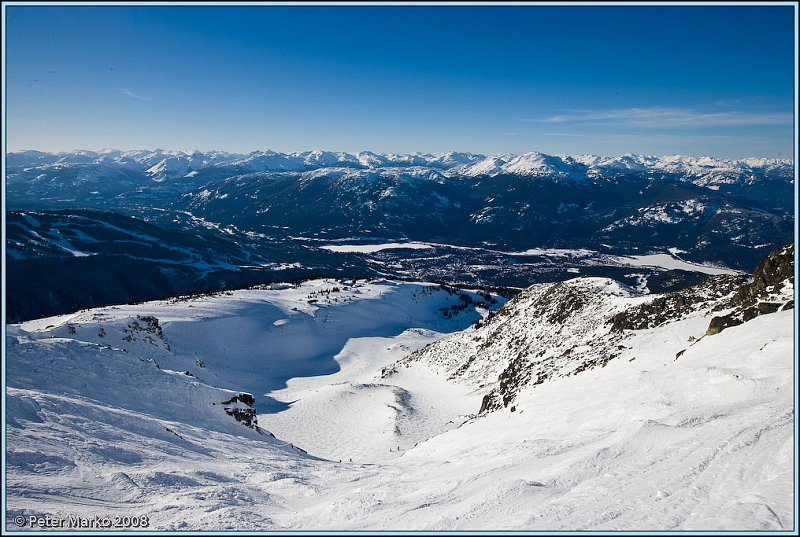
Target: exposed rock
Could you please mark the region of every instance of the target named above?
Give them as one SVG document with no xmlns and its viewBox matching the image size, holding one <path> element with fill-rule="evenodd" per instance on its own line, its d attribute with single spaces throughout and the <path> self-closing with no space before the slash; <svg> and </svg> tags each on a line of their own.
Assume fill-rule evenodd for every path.
<svg viewBox="0 0 800 537">
<path fill-rule="evenodd" d="M 713 335 L 719 333 L 727 328 L 741 324 L 763 314 L 773 313 L 782 309 L 790 309 L 794 307 L 794 244 L 777 249 L 761 261 L 755 270 L 751 281 L 740 286 L 731 299 L 724 303 L 724 307 L 734 310 L 724 315 L 716 316 L 712 319 L 707 330 L 707 335 Z"/>
<path fill-rule="evenodd" d="M 680 291 L 669 293 L 656 298 L 650 302 L 628 309 L 613 316 L 609 321 L 613 331 L 618 332 L 625 330 L 640 330 L 660 326 L 668 322 L 682 317 L 700 309 L 717 306 L 717 302 L 735 292 L 748 280 L 743 276 L 725 276 L 710 276 L 698 285 L 692 286 Z"/>
<path fill-rule="evenodd" d="M 165 336 L 157 318 L 154 316 L 143 316 L 137 315 L 123 330 L 126 335 L 121 338 L 126 342 L 130 342 L 138 340 L 144 341 L 153 346 L 158 346 L 159 344 L 157 340 L 161 340 L 161 344 L 168 352 L 171 348 Z"/>
<path fill-rule="evenodd" d="M 767 299 L 777 291 L 787 279 L 793 286 L 794 282 L 794 245 L 792 244 L 775 250 L 763 259 L 754 271 L 752 281 L 749 285 L 742 286 L 731 302 L 731 306 L 747 306 L 752 305 L 760 299 Z"/>
<path fill-rule="evenodd" d="M 228 400 L 221 403 L 223 405 L 230 405 L 223 408 L 228 415 L 233 417 L 238 421 L 251 428 L 258 428 L 256 410 L 252 407 L 255 403 L 255 398 L 250 393 L 239 393 Z"/>
<path fill-rule="evenodd" d="M 567 376 L 595 367 L 602 367 L 611 359 L 620 355 L 619 344 L 620 334 L 611 333 L 604 320 L 623 307 L 625 298 L 634 296 L 629 289 L 616 282 L 602 278 L 577 278 L 566 282 L 536 285 L 527 289 L 469 331 L 441 340 L 415 352 L 384 370 L 384 375 L 390 375 L 401 366 L 407 367 L 415 362 L 424 361 L 431 367 L 441 370 L 453 381 L 472 385 L 484 393 L 479 414 L 511 406 L 520 390 L 527 386 L 537 386 L 556 376 Z M 488 384 L 485 379 L 498 379 Z"/>
<path fill-rule="evenodd" d="M 154 316 L 141 316 L 137 315 L 137 319 L 146 324 L 144 330 L 155 334 L 162 338 L 164 337 L 163 331 L 160 326 L 158 318 Z"/>
<path fill-rule="evenodd" d="M 232 404 L 238 402 L 240 402 L 248 406 L 252 407 L 255 402 L 255 397 L 248 393 L 239 393 L 239 394 L 226 401 L 222 402 L 223 405 L 228 404 Z"/>
</svg>

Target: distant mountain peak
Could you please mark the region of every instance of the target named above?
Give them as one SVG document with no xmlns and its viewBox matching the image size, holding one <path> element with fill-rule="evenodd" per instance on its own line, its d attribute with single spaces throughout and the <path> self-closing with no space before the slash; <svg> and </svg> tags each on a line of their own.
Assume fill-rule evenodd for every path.
<svg viewBox="0 0 800 537">
<path fill-rule="evenodd" d="M 144 149 L 132 150 L 104 149 L 100 151 L 81 150 L 53 153 L 30 150 L 8 153 L 8 162 L 11 167 L 57 162 L 61 164 L 96 164 L 113 163 L 145 166 L 145 170 L 168 158 L 177 162 L 184 161 L 190 166 L 197 162 L 211 162 L 215 165 L 253 165 L 255 171 L 306 171 L 316 168 L 339 166 L 364 168 L 427 166 L 469 176 L 506 174 L 575 176 L 591 171 L 599 172 L 624 170 L 639 171 L 646 169 L 693 173 L 716 171 L 741 172 L 750 170 L 777 169 L 793 170 L 793 159 L 766 157 L 750 157 L 742 159 L 726 159 L 705 155 L 700 157 L 681 155 L 650 156 L 627 153 L 617 156 L 582 154 L 569 155 L 565 154 L 551 155 L 535 150 L 519 154 L 501 153 L 489 155 L 451 150 L 444 152 L 383 153 L 365 150 L 355 154 L 318 149 L 283 153 L 269 149 L 252 151 L 248 154 L 192 150 L 188 152 L 157 148 L 153 150 Z"/>
</svg>

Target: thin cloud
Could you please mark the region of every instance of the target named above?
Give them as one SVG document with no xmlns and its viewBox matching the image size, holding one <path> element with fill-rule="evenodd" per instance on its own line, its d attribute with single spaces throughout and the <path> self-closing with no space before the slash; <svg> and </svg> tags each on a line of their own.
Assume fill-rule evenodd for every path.
<svg viewBox="0 0 800 537">
<path fill-rule="evenodd" d="M 591 123 L 649 128 L 731 126 L 782 125 L 791 125 L 793 121 L 793 114 L 769 112 L 764 113 L 728 111 L 712 112 L 686 108 L 650 107 L 652 108 L 632 108 L 589 110 L 578 110 L 542 118 L 526 119 L 530 122 L 556 124 L 583 123 Z"/>
<path fill-rule="evenodd" d="M 154 100 L 152 98 L 140 95 L 127 88 L 120 88 L 120 91 L 125 95 L 132 98 L 145 101 L 150 101 Z"/>
<path fill-rule="evenodd" d="M 592 134 L 574 133 L 552 132 L 542 132 L 541 135 L 544 136 L 550 136 L 571 137 L 594 138 L 601 138 L 607 136 L 604 134 Z"/>
</svg>

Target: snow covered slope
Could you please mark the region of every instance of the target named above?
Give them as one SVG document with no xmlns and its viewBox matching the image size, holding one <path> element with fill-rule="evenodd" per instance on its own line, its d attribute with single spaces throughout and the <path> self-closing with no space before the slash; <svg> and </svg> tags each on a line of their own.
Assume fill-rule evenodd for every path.
<svg viewBox="0 0 800 537">
<path fill-rule="evenodd" d="M 446 374 L 450 379 L 485 392 L 479 412 L 511 406 L 520 390 L 529 385 L 536 386 L 551 378 L 572 376 L 596 367 L 604 367 L 612 360 L 628 356 L 634 331 L 655 327 L 671 321 L 693 321 L 701 330 L 674 353 L 681 353 L 698 339 L 763 314 L 792 308 L 794 304 L 794 246 L 788 246 L 775 251 L 759 264 L 749 284 L 743 276 L 727 275 L 711 276 L 701 283 L 683 290 L 664 295 L 641 295 L 623 285 L 605 278 L 577 278 L 560 283 L 534 285 L 521 293 L 497 312 L 468 330 L 450 336 L 409 355 L 384 371 L 383 378 L 389 378 L 400 369 L 418 363 Z"/>
<path fill-rule="evenodd" d="M 146 515 L 150 529 L 347 530 L 790 530 L 796 527 L 794 508 L 793 309 L 793 249 L 765 261 L 749 283 L 726 275 L 682 294 L 640 297 L 608 279 L 587 278 L 529 290 L 488 318 L 485 295 L 431 285 L 323 281 L 139 305 L 102 308 L 9 326 L 6 527 L 13 530 L 15 516 Z M 507 391 L 497 390 L 496 377 L 516 360 L 524 371 L 550 372 L 543 381 L 507 382 Z M 726 318 L 719 330 L 709 330 L 712 317 Z M 496 403 L 477 413 L 487 392 Z"/>
<path fill-rule="evenodd" d="M 81 511 L 94 506 L 129 515 L 131 506 L 139 506 L 142 515 L 171 508 L 164 498 L 187 505 L 200 496 L 228 512 L 243 500 L 269 497 L 267 493 L 253 496 L 241 489 L 235 468 L 247 469 L 249 461 L 264 461 L 278 480 L 307 479 L 297 470 L 318 455 L 363 461 L 394 457 L 395 443 L 408 447 L 454 426 L 470 403 L 436 400 L 442 386 L 463 395 L 463 390 L 437 378 L 406 386 L 364 382 L 361 377 L 373 377 L 380 366 L 451 331 L 466 328 L 502 300 L 486 295 L 428 284 L 318 280 L 299 285 L 280 284 L 257 289 L 91 310 L 8 326 L 8 480 L 9 514 Z M 327 389 L 321 394 L 302 393 L 295 383 L 312 374 Z M 263 524 L 265 517 L 250 518 L 244 511 L 231 516 L 227 524 Z M 348 372 L 328 388 L 330 375 L 348 366 Z M 407 427 L 408 414 L 427 417 Z M 293 389 L 280 391 L 289 379 L 295 379 Z M 226 517 L 211 516 L 215 528 Z M 361 435 L 340 433 L 361 427 Z M 154 527 L 178 527 L 163 521 Z M 205 494 L 195 487 L 216 489 Z M 330 403 L 345 398 L 347 405 Z"/>
<path fill-rule="evenodd" d="M 579 375 L 525 388 L 516 399 L 516 411 L 501 410 L 431 440 L 405 456 L 396 481 L 366 525 L 379 523 L 378 516 L 390 516 L 380 524 L 400 528 L 411 519 L 430 529 L 635 530 L 784 530 L 795 527 L 793 479 L 792 312 L 786 311 L 761 317 L 703 340 L 676 359 L 674 350 L 685 348 L 687 337 L 701 335 L 706 325 L 690 320 L 638 333 L 620 359 Z"/>
</svg>

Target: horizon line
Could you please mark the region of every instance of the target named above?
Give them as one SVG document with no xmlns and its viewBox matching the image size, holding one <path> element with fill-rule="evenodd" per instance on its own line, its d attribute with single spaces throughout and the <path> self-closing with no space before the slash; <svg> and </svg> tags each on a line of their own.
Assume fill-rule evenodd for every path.
<svg viewBox="0 0 800 537">
<path fill-rule="evenodd" d="M 795 162 L 795 157 L 752 155 L 740 157 L 721 157 L 706 153 L 702 154 L 674 153 L 637 153 L 629 152 L 612 154 L 608 153 L 577 152 L 571 153 L 548 153 L 537 150 L 522 152 L 480 152 L 455 150 L 437 151 L 388 152 L 365 149 L 354 151 L 319 149 L 305 149 L 290 151 L 281 151 L 270 149 L 255 149 L 248 151 L 233 151 L 217 149 L 169 149 L 157 147 L 153 149 L 147 148 L 133 148 L 127 149 L 113 148 L 91 149 L 81 148 L 51 151 L 31 148 L 11 151 L 6 151 L 5 156 L 22 153 L 35 152 L 53 155 L 58 155 L 76 153 L 111 153 L 115 152 L 126 153 L 143 151 L 148 152 L 181 153 L 187 155 L 213 152 L 245 156 L 257 153 L 272 153 L 286 155 L 293 155 L 306 152 L 316 152 L 356 156 L 363 153 L 369 153 L 385 156 L 393 155 L 402 156 L 412 156 L 421 155 L 439 156 L 449 154 L 469 154 L 486 158 L 508 156 L 515 157 L 533 154 L 558 157 L 564 156 L 569 157 L 584 156 L 621 158 L 626 156 L 659 158 L 672 157 L 709 158 L 720 160 L 739 161 L 751 159 L 768 159 Z"/>
</svg>

